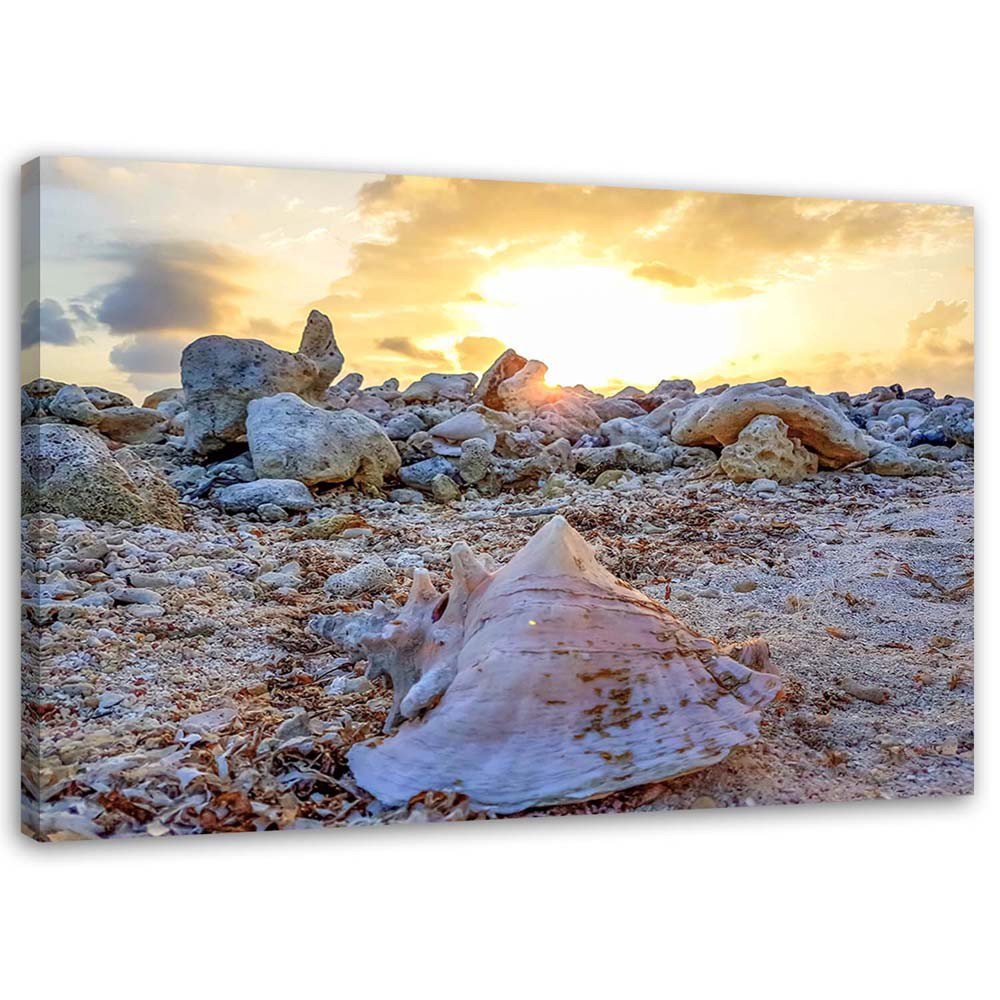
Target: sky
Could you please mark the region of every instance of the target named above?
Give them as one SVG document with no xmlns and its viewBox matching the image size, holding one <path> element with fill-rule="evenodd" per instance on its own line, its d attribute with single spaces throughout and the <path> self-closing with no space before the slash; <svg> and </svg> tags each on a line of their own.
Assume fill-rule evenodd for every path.
<svg viewBox="0 0 1000 1000">
<path fill-rule="evenodd" d="M 973 212 L 961 206 L 735 194 L 65 157 L 44 159 L 25 172 L 22 187 L 22 373 L 105 387 L 135 397 L 178 384 L 182 347 L 207 333 L 257 339 L 294 351 L 310 308 L 330 316 L 348 371 L 359 371 L 371 385 L 394 375 L 404 385 L 427 372 L 482 372 L 507 346 L 549 365 L 548 382 L 612 392 L 626 385 L 648 388 L 663 378 L 691 377 L 698 387 L 776 377 L 820 391 L 861 392 L 878 383 L 933 387 L 940 393 L 973 395 Z"/>
</svg>

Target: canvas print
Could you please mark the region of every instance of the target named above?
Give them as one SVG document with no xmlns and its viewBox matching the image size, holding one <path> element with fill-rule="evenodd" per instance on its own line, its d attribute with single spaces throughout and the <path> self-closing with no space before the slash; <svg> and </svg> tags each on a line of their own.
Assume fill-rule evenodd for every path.
<svg viewBox="0 0 1000 1000">
<path fill-rule="evenodd" d="M 22 812 L 24 832 L 44 842 L 858 801 L 967 794 L 973 790 L 974 426 L 973 211 L 956 205 L 60 157 L 32 161 L 22 171 Z"/>
</svg>

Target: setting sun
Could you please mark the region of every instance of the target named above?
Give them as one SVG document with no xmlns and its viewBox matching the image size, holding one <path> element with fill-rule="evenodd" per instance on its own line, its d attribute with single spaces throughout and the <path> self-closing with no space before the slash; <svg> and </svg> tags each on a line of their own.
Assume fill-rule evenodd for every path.
<svg viewBox="0 0 1000 1000">
<path fill-rule="evenodd" d="M 746 314 L 747 302 L 697 303 L 678 301 L 676 290 L 635 277 L 616 267 L 587 264 L 525 266 L 487 274 L 476 289 L 483 299 L 462 307 L 478 334 L 515 346 L 530 345 L 531 354 L 549 364 L 549 384 L 583 384 L 596 388 L 620 382 L 655 383 L 660 378 L 719 369 L 738 343 L 742 317 Z"/>
</svg>

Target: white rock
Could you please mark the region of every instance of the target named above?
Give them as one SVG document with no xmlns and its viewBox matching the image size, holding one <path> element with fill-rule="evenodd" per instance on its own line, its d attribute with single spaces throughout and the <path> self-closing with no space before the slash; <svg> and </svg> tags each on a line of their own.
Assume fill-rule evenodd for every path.
<svg viewBox="0 0 1000 1000">
<path fill-rule="evenodd" d="M 347 570 L 329 576 L 324 585 L 324 591 L 332 597 L 339 598 L 347 598 L 363 593 L 377 593 L 388 588 L 393 582 L 392 572 L 380 556 L 373 556 Z"/>
<path fill-rule="evenodd" d="M 247 417 L 247 436 L 256 473 L 263 478 L 294 479 L 307 484 L 354 481 L 364 487 L 380 490 L 386 475 L 394 474 L 400 468 L 400 457 L 395 447 L 378 424 L 352 409 L 331 412 L 310 405 L 292 393 L 281 394 L 251 401 Z"/>
</svg>

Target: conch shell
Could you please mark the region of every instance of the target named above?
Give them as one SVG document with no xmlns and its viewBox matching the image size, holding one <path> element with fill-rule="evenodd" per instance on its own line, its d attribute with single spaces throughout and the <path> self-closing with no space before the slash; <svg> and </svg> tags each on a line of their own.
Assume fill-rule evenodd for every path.
<svg viewBox="0 0 1000 1000">
<path fill-rule="evenodd" d="M 545 524 L 505 567 L 493 573 L 461 542 L 452 548 L 453 578 L 449 594 L 438 594 L 425 571 L 416 571 L 407 605 L 394 615 L 384 606 L 355 616 L 333 616 L 331 631 L 349 640 L 369 658 L 369 676 L 389 675 L 395 698 L 386 729 L 402 723 L 393 736 L 356 743 L 347 757 L 357 782 L 385 804 L 399 804 L 426 790 L 453 790 L 467 795 L 474 808 L 509 814 L 532 807 L 584 800 L 711 766 L 758 737 L 760 713 L 781 688 L 763 640 L 753 640 L 739 656 L 755 669 L 688 630 L 661 605 L 616 578 L 598 563 L 592 547 L 559 515 Z"/>
</svg>

